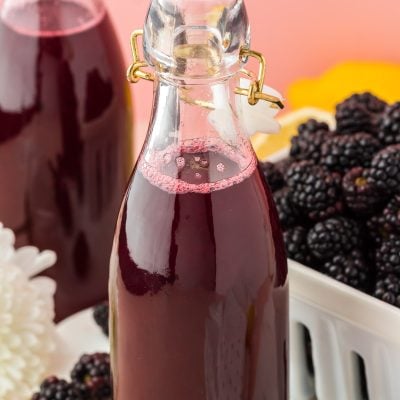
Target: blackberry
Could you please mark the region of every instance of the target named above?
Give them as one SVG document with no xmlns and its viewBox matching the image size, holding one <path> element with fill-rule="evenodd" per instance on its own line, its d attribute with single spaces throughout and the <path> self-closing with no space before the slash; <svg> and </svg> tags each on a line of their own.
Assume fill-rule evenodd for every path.
<svg viewBox="0 0 400 400">
<path fill-rule="evenodd" d="M 309 249 L 307 243 L 307 229 L 301 226 L 297 226 L 284 232 L 284 239 L 286 248 L 287 256 L 292 259 L 298 262 L 308 266 L 312 266 L 312 257 Z"/>
<path fill-rule="evenodd" d="M 310 161 L 301 161 L 291 165 L 287 173 L 286 179 L 290 190 L 292 203 L 301 209 L 312 220 L 317 221 L 325 219 L 335 215 L 342 211 L 341 193 L 341 178 L 339 174 L 331 173 L 321 167 L 314 164 Z"/>
<path fill-rule="evenodd" d="M 346 255 L 340 254 L 336 255 L 330 260 L 324 263 L 321 270 L 325 274 L 333 278 L 338 281 L 365 292 L 367 290 L 369 281 L 370 271 L 365 259 L 361 251 L 357 249 Z"/>
<path fill-rule="evenodd" d="M 400 144 L 389 146 L 375 155 L 372 161 L 370 169 L 366 171 L 365 175 L 369 182 L 373 183 L 380 190 L 390 195 L 400 193 Z"/>
<path fill-rule="evenodd" d="M 269 162 L 260 162 L 260 167 L 264 177 L 269 186 L 273 192 L 280 189 L 284 186 L 284 177 L 282 173 L 273 163 Z"/>
<path fill-rule="evenodd" d="M 308 232 L 307 242 L 313 256 L 321 260 L 328 260 L 339 254 L 346 254 L 359 246 L 360 242 L 360 231 L 358 225 L 352 220 L 341 217 L 333 218 L 318 223 Z"/>
<path fill-rule="evenodd" d="M 56 377 L 50 377 L 43 381 L 40 387 L 40 391 L 32 396 L 32 400 L 84 400 L 80 392 L 75 388 L 74 384 L 68 383 L 67 381 L 60 379 Z"/>
<path fill-rule="evenodd" d="M 93 317 L 98 326 L 102 329 L 103 333 L 107 336 L 109 336 L 109 307 L 108 302 L 104 302 L 94 307 L 93 312 Z"/>
<path fill-rule="evenodd" d="M 400 280 L 398 276 L 393 275 L 389 275 L 377 281 L 375 287 L 373 295 L 377 298 L 397 307 L 400 307 Z"/>
<path fill-rule="evenodd" d="M 392 106 L 388 107 L 383 117 L 378 135 L 379 140 L 386 146 L 400 143 L 400 102 L 395 102 Z"/>
<path fill-rule="evenodd" d="M 305 123 L 300 125 L 298 129 L 298 135 L 294 136 L 291 140 L 290 156 L 294 159 L 299 161 L 302 160 L 312 160 L 317 163 L 319 162 L 321 151 L 321 147 L 328 137 L 333 135 L 330 131 L 329 126 L 323 122 L 318 122 L 313 119 L 311 119 Z"/>
<path fill-rule="evenodd" d="M 343 173 L 354 167 L 369 167 L 374 156 L 380 150 L 380 142 L 369 134 L 365 133 L 356 133 L 358 134 L 350 135 L 336 136 L 326 141 L 322 147 L 321 164 L 332 171 Z"/>
<path fill-rule="evenodd" d="M 396 232 L 400 233 L 400 195 L 397 195 L 390 201 L 384 210 L 382 215 L 385 226 L 388 231 L 392 232 Z"/>
<path fill-rule="evenodd" d="M 92 400 L 110 400 L 112 396 L 111 382 L 110 361 L 109 354 L 105 353 L 96 353 L 91 355 L 84 354 L 73 368 L 71 375 L 72 382 L 79 385 L 84 385 L 89 392 Z"/>
<path fill-rule="evenodd" d="M 346 134 L 360 132 L 366 132 L 376 134 L 378 131 L 381 118 L 387 104 L 370 93 L 363 93 L 361 94 L 355 94 L 345 100 L 341 103 L 337 105 L 336 110 L 337 132 L 341 134 Z"/>
<path fill-rule="evenodd" d="M 279 218 L 282 228 L 286 229 L 295 225 L 300 221 L 300 214 L 294 206 L 291 201 L 291 197 L 290 192 L 288 188 L 285 188 L 281 190 L 274 193 L 274 198 Z"/>
<path fill-rule="evenodd" d="M 342 182 L 343 196 L 346 204 L 349 209 L 357 214 L 373 214 L 382 202 L 382 196 L 373 183 L 367 181 L 367 180 L 364 176 L 364 169 L 361 167 L 357 167 L 350 170 L 344 177 Z"/>
<path fill-rule="evenodd" d="M 384 240 L 381 245 L 376 251 L 375 256 L 375 260 L 378 273 L 382 276 L 389 274 L 395 274 L 400 277 L 400 235 L 391 234 L 388 239 Z"/>
</svg>

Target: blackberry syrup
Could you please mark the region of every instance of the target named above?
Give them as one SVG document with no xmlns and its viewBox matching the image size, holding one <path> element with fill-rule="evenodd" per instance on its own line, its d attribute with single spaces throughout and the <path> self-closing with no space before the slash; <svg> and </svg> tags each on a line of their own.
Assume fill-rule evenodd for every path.
<svg viewBox="0 0 400 400">
<path fill-rule="evenodd" d="M 219 139 L 214 141 L 190 140 L 177 148 L 171 147 L 142 156 L 134 173 L 120 212 L 111 262 L 112 336 L 114 400 L 146 399 L 151 400 L 287 400 L 288 294 L 286 258 L 277 216 L 269 188 L 265 185 L 251 149 L 247 148 L 244 158 L 240 158 Z"/>
</svg>

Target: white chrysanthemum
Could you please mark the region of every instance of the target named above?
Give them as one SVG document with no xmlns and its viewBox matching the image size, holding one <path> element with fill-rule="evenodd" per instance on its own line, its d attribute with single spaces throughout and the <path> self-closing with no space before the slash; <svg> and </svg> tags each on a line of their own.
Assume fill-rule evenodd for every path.
<svg viewBox="0 0 400 400">
<path fill-rule="evenodd" d="M 0 400 L 28 400 L 46 373 L 55 347 L 54 302 L 55 284 L 53 280 L 43 277 L 31 278 L 54 264 L 56 260 L 55 254 L 50 251 L 39 252 L 35 247 L 26 247 L 16 250 L 14 248 L 15 237 L 12 231 L 4 228 L 0 223 Z"/>
</svg>

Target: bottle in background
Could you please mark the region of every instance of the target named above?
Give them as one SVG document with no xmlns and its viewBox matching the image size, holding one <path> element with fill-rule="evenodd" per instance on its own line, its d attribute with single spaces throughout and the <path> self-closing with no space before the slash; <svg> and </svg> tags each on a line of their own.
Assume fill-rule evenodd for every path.
<svg viewBox="0 0 400 400">
<path fill-rule="evenodd" d="M 81 309 L 107 298 L 108 262 L 115 222 L 131 164 L 131 136 L 132 132 L 129 90 L 124 80 L 124 63 L 112 25 L 102 2 L 97 0 L 5 0 L 1 7 L 0 24 L 0 185 L 2 192 L 0 199 L 0 221 L 17 232 L 17 246 L 32 244 L 42 249 L 51 249 L 57 251 L 58 263 L 49 274 L 57 281 L 56 306 L 57 319 L 61 319 Z"/>
</svg>

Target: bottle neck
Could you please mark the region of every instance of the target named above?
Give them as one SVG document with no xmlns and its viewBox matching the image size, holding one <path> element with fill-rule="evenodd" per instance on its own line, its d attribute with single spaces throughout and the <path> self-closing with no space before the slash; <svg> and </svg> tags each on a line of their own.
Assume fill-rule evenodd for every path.
<svg viewBox="0 0 400 400">
<path fill-rule="evenodd" d="M 157 139 L 168 137 L 168 144 L 172 141 L 179 143 L 187 140 L 212 138 L 219 139 L 231 144 L 237 143 L 238 138 L 244 138 L 241 132 L 240 122 L 235 113 L 236 106 L 234 88 L 234 78 L 224 79 L 216 81 L 201 81 L 181 84 L 176 81 L 170 81 L 158 76 L 156 80 L 156 86 L 154 102 L 154 110 L 151 121 L 150 136 Z"/>
<path fill-rule="evenodd" d="M 139 161 L 139 168 L 150 181 L 157 186 L 161 185 L 166 191 L 199 192 L 218 190 L 243 180 L 254 171 L 256 164 L 255 156 L 248 138 L 242 133 L 240 122 L 236 115 L 236 100 L 233 88 L 235 79 L 227 79 L 204 83 L 180 85 L 157 77 L 153 113 L 147 139 Z"/>
</svg>

